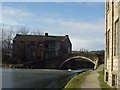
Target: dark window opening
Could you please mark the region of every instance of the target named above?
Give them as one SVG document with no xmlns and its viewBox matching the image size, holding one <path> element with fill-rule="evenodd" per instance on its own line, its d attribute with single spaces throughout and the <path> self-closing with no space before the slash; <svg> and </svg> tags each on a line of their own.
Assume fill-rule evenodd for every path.
<svg viewBox="0 0 120 90">
<path fill-rule="evenodd" d="M 115 75 L 112 75 L 112 86 L 115 86 Z"/>
<path fill-rule="evenodd" d="M 42 44 L 40 42 L 39 47 L 42 47 Z"/>
<path fill-rule="evenodd" d="M 45 48 L 49 48 L 49 45 L 45 45 Z"/>
<path fill-rule="evenodd" d="M 21 43 L 24 43 L 22 40 Z"/>
<path fill-rule="evenodd" d="M 107 11 L 111 10 L 110 9 L 110 6 L 111 2 L 109 0 L 106 5 L 107 7 Z"/>
<path fill-rule="evenodd" d="M 107 54 L 107 58 L 109 58 L 109 54 L 110 46 L 109 48 L 110 42 L 110 28 L 109 31 L 108 31 L 106 36 L 108 37 L 106 37 L 107 39 L 106 38 L 107 42 L 106 45 L 107 43 L 106 47 L 107 46 L 106 48 Z"/>
<path fill-rule="evenodd" d="M 117 19 L 115 23 L 114 38 L 114 57 L 116 54 L 117 56 L 119 52 L 118 49 L 119 46 L 118 41 L 119 41 L 118 39 L 119 37 L 118 36 L 119 32 L 118 34 L 119 28 L 119 19 Z"/>
<path fill-rule="evenodd" d="M 33 42 L 29 43 L 32 45 L 35 43 Z"/>
<path fill-rule="evenodd" d="M 108 72 L 106 72 L 106 81 L 108 81 Z"/>
</svg>

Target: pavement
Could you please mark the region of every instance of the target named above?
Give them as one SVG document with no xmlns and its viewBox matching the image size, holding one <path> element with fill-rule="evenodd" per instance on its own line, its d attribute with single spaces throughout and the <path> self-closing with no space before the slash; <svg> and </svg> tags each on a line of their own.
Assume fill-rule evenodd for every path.
<svg viewBox="0 0 120 90">
<path fill-rule="evenodd" d="M 98 71 L 101 71 L 102 70 L 104 65 L 100 65 L 98 68 L 98 69 L 91 71 L 89 75 L 86 77 L 85 81 L 81 87 L 81 89 L 85 89 L 84 90 L 89 88 L 90 90 L 90 88 L 93 89 L 94 88 L 98 90 L 98 89 L 101 90 L 100 85 L 100 83 L 98 79 L 99 75 Z"/>
</svg>

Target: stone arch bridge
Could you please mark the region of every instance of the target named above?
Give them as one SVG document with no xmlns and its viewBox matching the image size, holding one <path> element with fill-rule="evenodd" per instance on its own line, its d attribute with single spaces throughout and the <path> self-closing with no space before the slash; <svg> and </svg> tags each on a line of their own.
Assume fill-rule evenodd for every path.
<svg viewBox="0 0 120 90">
<path fill-rule="evenodd" d="M 32 62 L 26 63 L 28 64 L 24 65 L 30 68 L 35 68 L 50 69 L 67 69 L 71 68 L 72 69 L 76 69 L 80 67 L 81 68 L 91 68 L 96 69 L 98 66 L 99 56 L 94 55 L 90 55 L 84 54 L 85 55 L 80 54 L 82 55 L 71 54 L 67 54 L 65 55 L 59 56 L 52 58 L 44 60 L 39 60 Z M 77 67 L 74 66 L 79 66 Z"/>
<path fill-rule="evenodd" d="M 71 57 L 61 63 L 59 67 L 61 69 L 65 67 L 68 62 L 69 64 L 70 60 L 72 64 L 75 64 L 73 66 L 76 64 L 73 62 L 78 61 L 77 63 L 80 62 L 82 63 L 79 63 L 79 67 L 83 68 L 91 68 L 96 69 L 98 65 L 98 58 L 95 59 L 95 57 L 93 60 L 87 57 L 83 56 L 75 56 Z M 81 66 L 82 66 L 83 67 L 81 67 Z"/>
</svg>

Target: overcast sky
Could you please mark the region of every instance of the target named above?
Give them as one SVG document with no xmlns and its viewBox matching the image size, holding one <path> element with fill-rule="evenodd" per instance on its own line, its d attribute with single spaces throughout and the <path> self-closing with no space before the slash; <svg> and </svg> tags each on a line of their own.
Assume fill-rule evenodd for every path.
<svg viewBox="0 0 120 90">
<path fill-rule="evenodd" d="M 51 35 L 59 35 L 63 36 L 68 34 L 72 43 L 72 49 L 75 50 L 79 50 L 82 48 L 90 50 L 99 50 L 104 49 L 105 42 L 105 3 L 103 2 L 59 2 L 16 2 L 3 2 L 2 5 L 2 20 L 0 20 L 0 23 L 3 23 L 9 25 L 26 25 L 29 27 L 35 27 L 40 28 L 39 30 L 44 33 L 48 32 L 50 36 Z"/>
</svg>

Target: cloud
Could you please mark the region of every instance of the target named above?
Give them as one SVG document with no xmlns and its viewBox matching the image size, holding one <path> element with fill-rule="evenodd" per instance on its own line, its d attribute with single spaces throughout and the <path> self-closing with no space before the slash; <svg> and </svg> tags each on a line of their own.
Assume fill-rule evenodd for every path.
<svg viewBox="0 0 120 90">
<path fill-rule="evenodd" d="M 40 23 L 42 22 L 44 22 L 47 27 L 44 27 L 43 30 L 45 29 L 45 32 L 49 32 L 50 34 L 63 35 L 68 34 L 70 36 L 73 46 L 73 50 L 80 50 L 80 48 L 83 48 L 93 50 L 100 49 L 104 49 L 104 44 L 105 40 L 104 42 L 105 34 L 104 35 L 105 31 L 105 23 L 104 19 L 99 19 L 95 21 L 97 22 L 90 22 L 74 21 L 70 21 L 69 19 L 69 21 L 61 19 L 56 19 L 50 18 L 48 19 L 43 19 L 43 21 L 41 19 Z"/>
<path fill-rule="evenodd" d="M 4 6 L 6 7 L 2 7 L 2 22 L 5 24 L 13 25 L 18 24 L 24 23 L 24 22 L 26 19 L 27 18 L 33 15 L 34 14 L 24 9 L 12 8 L 13 7 Z"/>
<path fill-rule="evenodd" d="M 70 38 L 73 46 L 73 50 L 81 50 L 79 49 L 83 48 L 91 50 L 104 49 L 104 42 L 105 34 L 104 36 L 105 30 L 105 20 L 103 18 L 95 19 L 97 20 L 93 22 L 91 21 L 84 21 L 84 22 L 80 20 L 67 20 L 63 18 L 58 18 L 51 17 L 47 17 L 47 15 L 36 17 L 39 15 L 36 15 L 31 12 L 27 10 L 15 8 L 9 7 L 3 7 L 2 11 L 3 17 L 3 23 L 10 25 L 24 24 L 28 24 L 29 26 L 34 25 L 37 27 L 39 27 L 41 30 L 41 32 L 48 32 L 49 34 L 58 35 L 69 35 Z M 54 15 L 59 17 L 60 15 L 59 13 L 57 14 Z M 50 14 L 48 15 L 50 16 Z"/>
<path fill-rule="evenodd" d="M 88 39 L 83 39 L 77 38 L 73 38 L 72 40 L 73 46 L 73 50 L 87 49 L 90 50 L 97 50 L 104 49 L 104 39 L 102 38 L 97 39 L 99 38 L 96 39 L 90 39 L 92 40 Z"/>
</svg>

